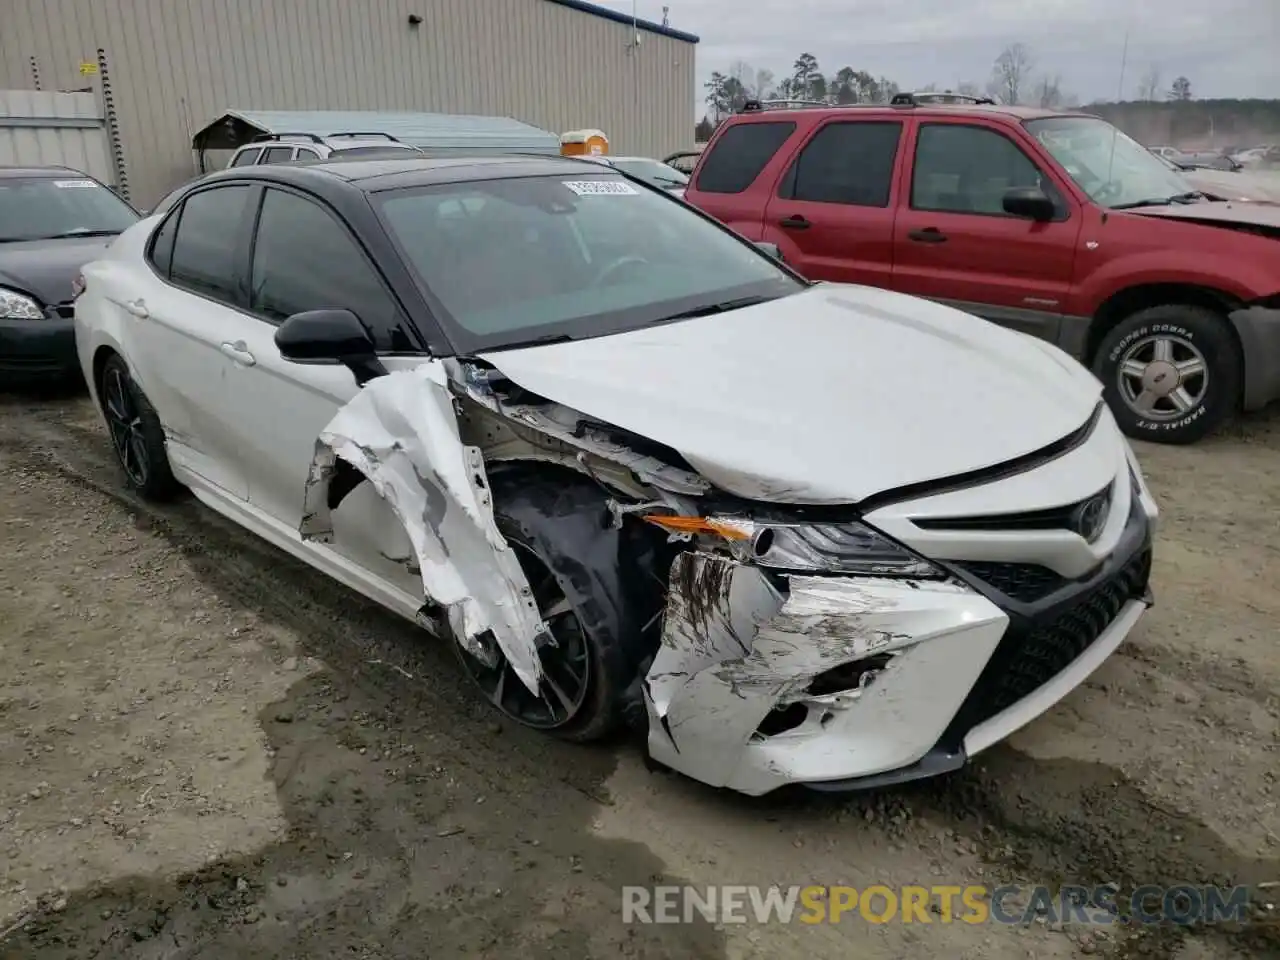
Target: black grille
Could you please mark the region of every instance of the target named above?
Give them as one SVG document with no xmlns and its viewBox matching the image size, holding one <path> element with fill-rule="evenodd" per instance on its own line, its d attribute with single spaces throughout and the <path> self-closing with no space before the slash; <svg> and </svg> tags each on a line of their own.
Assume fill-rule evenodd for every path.
<svg viewBox="0 0 1280 960">
<path fill-rule="evenodd" d="M 1084 652 L 1114 620 L 1128 600 L 1141 598 L 1147 589 L 1151 566 L 1151 552 L 1149 547 L 1136 555 L 1112 577 L 1099 584 L 1054 618 L 1031 625 L 1020 625 L 1013 620 L 943 739 L 961 740 L 968 730 L 1012 706 L 1060 673 Z"/>
<path fill-rule="evenodd" d="M 1054 571 L 1042 565 L 995 562 L 974 561 L 955 564 L 961 569 L 981 580 L 1011 599 L 1026 603 L 1034 602 L 1047 596 L 1066 582 L 1063 577 Z"/>
</svg>

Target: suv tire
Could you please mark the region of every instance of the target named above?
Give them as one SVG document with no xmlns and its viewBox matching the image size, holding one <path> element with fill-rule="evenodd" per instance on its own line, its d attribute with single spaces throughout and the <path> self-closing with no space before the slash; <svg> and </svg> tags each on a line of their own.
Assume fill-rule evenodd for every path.
<svg viewBox="0 0 1280 960">
<path fill-rule="evenodd" d="M 1213 432 L 1235 413 L 1241 389 L 1243 362 L 1239 346 L 1224 314 L 1204 307 L 1173 304 L 1145 308 L 1121 320 L 1103 339 L 1093 361 L 1093 370 L 1104 386 L 1104 396 L 1124 434 L 1132 438 L 1170 444 L 1191 444 Z"/>
</svg>

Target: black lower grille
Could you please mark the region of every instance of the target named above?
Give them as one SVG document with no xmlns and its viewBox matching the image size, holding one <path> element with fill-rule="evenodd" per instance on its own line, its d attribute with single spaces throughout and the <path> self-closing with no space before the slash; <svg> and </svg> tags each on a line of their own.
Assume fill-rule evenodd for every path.
<svg viewBox="0 0 1280 960">
<path fill-rule="evenodd" d="M 1083 653 L 1115 619 L 1128 601 L 1142 598 L 1147 588 L 1151 567 L 1151 551 L 1149 547 L 1137 554 L 1123 567 L 1051 620 L 1025 624 L 1012 622 L 949 729 L 947 739 L 961 739 L 968 730 L 1012 706 L 1058 675 Z"/>
<path fill-rule="evenodd" d="M 955 565 L 971 574 L 1012 599 L 1026 603 L 1034 602 L 1048 595 L 1066 582 L 1061 575 L 1042 565 L 997 562 L 971 561 Z"/>
</svg>

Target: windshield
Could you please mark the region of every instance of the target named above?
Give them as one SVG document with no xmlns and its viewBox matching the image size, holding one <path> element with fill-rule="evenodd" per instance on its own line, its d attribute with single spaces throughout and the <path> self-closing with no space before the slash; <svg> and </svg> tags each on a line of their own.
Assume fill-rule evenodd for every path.
<svg viewBox="0 0 1280 960">
<path fill-rule="evenodd" d="M 603 170 L 555 176 L 481 181 L 391 191 L 375 196 L 385 223 L 462 352 L 527 344 L 534 340 L 588 337 L 615 333 L 700 312 L 715 312 L 796 293 L 805 286 L 764 253 L 683 205 Z"/>
<path fill-rule="evenodd" d="M 1140 144 L 1104 120 L 1088 117 L 1052 117 L 1025 122 L 1029 132 L 1039 140 L 1081 189 L 1095 202 L 1112 209 L 1161 202 L 1192 193 L 1193 189 L 1182 176 Z"/>
<path fill-rule="evenodd" d="M 112 191 L 93 180 L 69 174 L 66 178 L 43 177 L 0 179 L 0 242 L 14 242 L 64 237 L 113 235 L 122 232 L 138 220 L 138 215 Z"/>
<path fill-rule="evenodd" d="M 665 164 L 650 159 L 614 159 L 613 165 L 627 174 L 642 180 L 651 185 L 664 189 L 688 184 L 689 178 L 683 173 Z"/>
</svg>

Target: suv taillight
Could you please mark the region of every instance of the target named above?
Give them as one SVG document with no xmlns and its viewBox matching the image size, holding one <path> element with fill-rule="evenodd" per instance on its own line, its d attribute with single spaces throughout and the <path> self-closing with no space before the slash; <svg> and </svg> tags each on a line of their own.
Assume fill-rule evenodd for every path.
<svg viewBox="0 0 1280 960">
<path fill-rule="evenodd" d="M 86 287 L 86 281 L 82 272 L 78 272 L 72 282 L 73 299 L 78 298 L 84 291 Z"/>
</svg>

